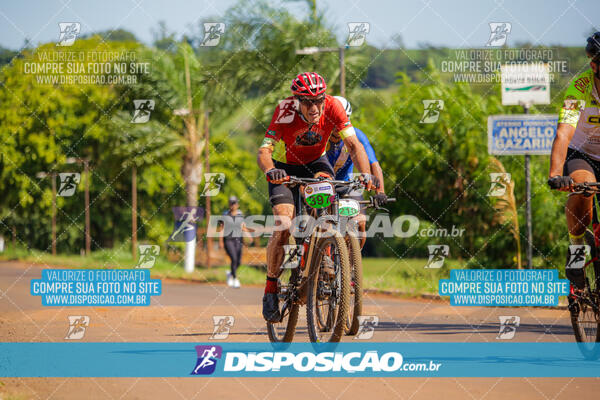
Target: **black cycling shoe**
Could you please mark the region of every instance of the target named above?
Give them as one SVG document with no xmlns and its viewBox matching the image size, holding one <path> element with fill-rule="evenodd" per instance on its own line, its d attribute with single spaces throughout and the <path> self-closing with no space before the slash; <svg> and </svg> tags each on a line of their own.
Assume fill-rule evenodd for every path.
<svg viewBox="0 0 600 400">
<path fill-rule="evenodd" d="M 568 298 L 568 309 L 571 313 L 572 314 L 576 316 L 579 314 L 579 305 L 571 295 L 569 295 Z"/>
<path fill-rule="evenodd" d="M 262 312 L 264 319 L 268 322 L 276 323 L 281 321 L 281 317 L 279 307 L 279 299 L 277 293 L 265 293 L 263 297 L 263 307 Z"/>
</svg>

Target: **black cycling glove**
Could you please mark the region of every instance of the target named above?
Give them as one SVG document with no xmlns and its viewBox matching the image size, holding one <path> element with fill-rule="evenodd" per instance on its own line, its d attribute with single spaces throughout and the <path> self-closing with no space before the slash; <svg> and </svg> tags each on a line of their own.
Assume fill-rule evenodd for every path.
<svg viewBox="0 0 600 400">
<path fill-rule="evenodd" d="M 570 187 L 574 182 L 573 181 L 571 177 L 567 176 L 558 176 L 558 175 L 548 179 L 548 184 L 551 189 L 562 189 Z"/>
<path fill-rule="evenodd" d="M 274 168 L 266 172 L 266 175 L 267 181 L 271 182 L 274 181 L 278 181 L 284 179 L 287 175 L 286 170 Z"/>
<path fill-rule="evenodd" d="M 387 195 L 384 193 L 378 193 L 372 197 L 373 199 L 373 203 L 376 208 L 378 208 L 386 204 L 388 199 Z"/>
</svg>

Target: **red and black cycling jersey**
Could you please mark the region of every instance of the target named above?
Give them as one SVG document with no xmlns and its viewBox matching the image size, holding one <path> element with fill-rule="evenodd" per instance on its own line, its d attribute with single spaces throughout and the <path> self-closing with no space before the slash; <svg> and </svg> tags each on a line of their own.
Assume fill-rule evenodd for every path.
<svg viewBox="0 0 600 400">
<path fill-rule="evenodd" d="M 324 108 L 319 122 L 315 124 L 310 124 L 302 117 L 297 98 L 291 96 L 282 101 L 276 108 L 261 147 L 269 147 L 273 149 L 273 159 L 289 164 L 303 165 L 315 160 L 325 154 L 326 145 L 332 132 L 337 130 L 344 139 L 355 134 L 351 124 L 341 103 L 331 96 L 325 95 Z"/>
</svg>

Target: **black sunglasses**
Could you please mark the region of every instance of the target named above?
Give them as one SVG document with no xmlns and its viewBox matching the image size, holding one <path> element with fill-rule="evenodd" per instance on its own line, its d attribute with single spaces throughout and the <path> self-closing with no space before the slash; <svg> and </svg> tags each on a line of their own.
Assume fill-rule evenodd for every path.
<svg viewBox="0 0 600 400">
<path fill-rule="evenodd" d="M 297 97 L 297 98 L 301 104 L 308 106 L 315 105 L 319 106 L 325 101 L 325 97 L 323 96 L 324 97 L 316 98 L 317 99 L 309 98 Z"/>
</svg>

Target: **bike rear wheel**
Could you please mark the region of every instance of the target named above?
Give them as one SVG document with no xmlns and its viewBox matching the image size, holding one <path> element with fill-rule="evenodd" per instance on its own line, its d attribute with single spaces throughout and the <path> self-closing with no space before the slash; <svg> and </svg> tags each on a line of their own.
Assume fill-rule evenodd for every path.
<svg viewBox="0 0 600 400">
<path fill-rule="evenodd" d="M 362 261 L 360 242 L 357 237 L 351 235 L 347 235 L 346 240 L 349 252 L 349 258 L 351 266 L 351 290 L 347 322 L 345 333 L 348 335 L 356 335 L 359 329 L 359 317 L 362 313 L 363 282 Z"/>
<path fill-rule="evenodd" d="M 298 276 L 298 268 L 293 269 L 284 269 L 278 281 L 278 296 L 282 305 L 280 311 L 283 318 L 277 323 L 267 322 L 267 331 L 270 342 L 291 342 L 294 336 L 299 314 L 299 305 L 295 298 L 295 287 Z"/>
<path fill-rule="evenodd" d="M 596 261 L 589 265 L 585 269 L 586 287 L 583 294 L 574 300 L 575 304 L 570 306 L 571 321 L 576 341 L 582 343 L 594 343 L 594 345 L 581 348 L 584 353 L 590 351 L 598 352 L 599 348 L 596 342 L 600 342 L 600 317 L 599 308 L 600 294 L 598 286 L 598 279 L 600 279 L 600 261 Z M 594 236 L 590 230 L 586 230 L 585 235 L 586 244 L 590 246 L 590 257 L 593 258 L 597 256 L 597 249 L 595 245 Z"/>
<path fill-rule="evenodd" d="M 346 243 L 342 235 L 336 232 L 334 235 L 318 239 L 310 265 L 307 292 L 307 321 L 309 337 L 312 342 L 339 342 L 346 328 L 350 294 L 350 265 Z"/>
</svg>

